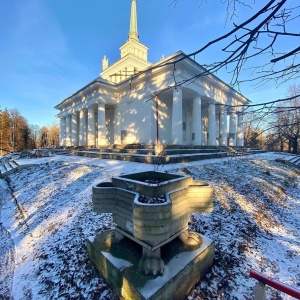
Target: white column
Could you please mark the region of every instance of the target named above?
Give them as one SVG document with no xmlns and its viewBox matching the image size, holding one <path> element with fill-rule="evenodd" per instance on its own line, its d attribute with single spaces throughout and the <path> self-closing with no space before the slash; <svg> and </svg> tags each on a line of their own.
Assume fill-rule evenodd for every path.
<svg viewBox="0 0 300 300">
<path fill-rule="evenodd" d="M 94 110 L 92 106 L 89 106 L 88 109 L 88 146 L 95 146 L 95 117 Z"/>
<path fill-rule="evenodd" d="M 72 146 L 78 146 L 78 130 L 77 117 L 77 113 L 73 113 L 72 115 L 71 122 L 71 140 Z"/>
<path fill-rule="evenodd" d="M 193 100 L 192 122 L 192 144 L 195 145 L 201 145 L 202 143 L 202 121 L 201 104 L 201 100 L 200 96 L 196 96 Z"/>
<path fill-rule="evenodd" d="M 217 145 L 216 144 L 216 121 L 215 104 L 213 103 L 209 103 L 208 106 L 208 145 L 213 146 Z"/>
<path fill-rule="evenodd" d="M 226 146 L 227 144 L 227 136 L 228 132 L 227 127 L 227 111 L 225 110 L 225 106 L 223 106 L 221 107 L 220 122 L 220 145 L 222 146 Z"/>
<path fill-rule="evenodd" d="M 231 111 L 230 113 L 229 128 L 229 146 L 236 146 L 236 113 L 235 111 Z"/>
<path fill-rule="evenodd" d="M 71 117 L 69 114 L 66 118 L 66 146 L 71 146 Z"/>
<path fill-rule="evenodd" d="M 220 144 L 220 115 L 218 114 L 216 114 L 216 145 L 219 146 Z"/>
<path fill-rule="evenodd" d="M 121 133 L 120 131 L 121 117 L 118 106 L 116 106 L 114 110 L 114 122 L 113 126 L 114 134 L 114 139 L 113 143 L 116 144 L 121 144 Z M 111 141 L 110 142 L 111 144 Z"/>
<path fill-rule="evenodd" d="M 84 125 L 84 135 L 83 137 L 84 141 L 84 145 L 86 145 L 87 147 L 88 143 L 88 112 L 87 110 L 88 109 L 84 110 L 84 121 L 83 119 Z"/>
<path fill-rule="evenodd" d="M 237 135 L 237 146 L 242 146 L 240 147 L 244 146 L 244 129 L 243 118 L 243 114 L 241 112 L 238 114 Z"/>
<path fill-rule="evenodd" d="M 79 146 L 83 146 L 86 145 L 86 141 L 85 136 L 86 128 L 85 119 L 86 121 L 85 113 L 86 115 L 85 110 L 81 109 L 79 115 Z"/>
<path fill-rule="evenodd" d="M 107 145 L 106 136 L 106 125 L 105 108 L 105 104 L 103 103 L 98 103 L 98 145 Z"/>
<path fill-rule="evenodd" d="M 182 90 L 179 88 L 173 90 L 173 99 L 172 120 L 172 144 L 177 144 L 182 145 L 182 138 L 183 134 L 182 125 Z"/>
<path fill-rule="evenodd" d="M 192 140 L 191 127 L 191 111 L 189 106 L 186 112 L 186 142 L 187 144 L 191 144 Z"/>
<path fill-rule="evenodd" d="M 60 118 L 60 144 L 61 146 L 65 146 L 65 128 L 66 130 L 65 126 L 66 126 L 65 122 L 65 118 L 61 117 L 63 118 Z"/>
</svg>

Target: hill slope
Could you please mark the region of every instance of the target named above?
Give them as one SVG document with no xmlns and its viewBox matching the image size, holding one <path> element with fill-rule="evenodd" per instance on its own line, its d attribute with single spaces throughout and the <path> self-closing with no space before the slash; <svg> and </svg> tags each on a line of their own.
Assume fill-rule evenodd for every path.
<svg viewBox="0 0 300 300">
<path fill-rule="evenodd" d="M 91 238 L 99 232 L 113 227 L 113 222 L 110 214 L 96 214 L 92 212 L 91 198 L 92 186 L 102 181 L 107 181 L 114 175 L 146 170 L 150 170 L 153 166 L 134 163 L 116 162 L 108 160 L 78 159 L 66 157 L 58 157 L 41 160 L 41 164 L 15 172 L 8 177 L 8 181 L 0 180 L 1 202 L 1 222 L 0 233 L 1 237 L 0 248 L 0 273 L 2 277 L 0 281 L 0 298 L 11 299 L 115 299 L 113 292 L 103 279 L 99 277 L 86 255 L 85 238 Z M 187 299 L 253 299 L 253 292 L 256 281 L 248 277 L 250 267 L 300 289 L 300 239 L 299 235 L 300 223 L 300 173 L 298 169 L 275 162 L 276 155 L 265 154 L 243 158 L 232 158 L 163 166 L 163 170 L 190 174 L 213 185 L 215 189 L 214 212 L 207 214 L 192 214 L 190 228 L 212 238 L 216 243 L 215 264 L 198 285 L 187 295 Z M 274 299 L 290 299 L 270 289 L 268 295 Z"/>
</svg>

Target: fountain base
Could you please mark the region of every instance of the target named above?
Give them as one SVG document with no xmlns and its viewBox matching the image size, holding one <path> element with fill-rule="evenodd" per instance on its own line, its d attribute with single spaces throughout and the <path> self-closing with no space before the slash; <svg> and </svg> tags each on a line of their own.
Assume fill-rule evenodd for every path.
<svg viewBox="0 0 300 300">
<path fill-rule="evenodd" d="M 142 273 L 139 268 L 139 264 L 143 251 L 143 246 L 142 246 L 123 235 L 118 230 L 111 230 L 99 234 L 94 241 L 87 241 L 88 254 L 99 272 L 107 281 L 118 295 L 129 300 L 179 299 L 183 299 L 189 291 L 199 280 L 213 263 L 214 251 L 214 242 L 210 239 L 197 233 L 193 233 L 192 241 L 198 239 L 202 241 L 197 247 L 194 242 L 191 248 L 190 234 L 187 230 L 185 239 L 179 236 L 160 248 L 160 255 L 165 265 L 163 274 L 153 275 L 146 275 Z"/>
</svg>

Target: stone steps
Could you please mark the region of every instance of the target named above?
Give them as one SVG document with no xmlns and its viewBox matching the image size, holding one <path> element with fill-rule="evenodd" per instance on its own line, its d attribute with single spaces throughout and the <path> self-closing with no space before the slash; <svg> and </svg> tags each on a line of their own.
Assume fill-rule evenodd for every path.
<svg viewBox="0 0 300 300">
<path fill-rule="evenodd" d="M 94 158 L 119 160 L 137 162 L 151 164 L 185 163 L 190 161 L 194 161 L 207 159 L 222 158 L 231 156 L 252 154 L 266 152 L 258 149 L 250 149 L 236 148 L 225 146 L 203 146 L 181 145 L 169 145 L 164 149 L 162 155 L 156 155 L 154 146 L 139 144 L 132 145 L 114 145 L 99 147 L 71 147 L 52 149 L 51 150 L 54 154 L 75 155 Z"/>
<path fill-rule="evenodd" d="M 300 166 L 300 155 L 296 155 L 292 156 L 292 157 L 288 159 L 288 162 L 293 164 L 297 166 Z"/>
<path fill-rule="evenodd" d="M 178 163 L 182 163 L 186 162 L 206 159 L 219 158 L 227 157 L 229 153 L 218 151 L 220 152 L 198 153 L 190 153 L 172 154 L 168 154 L 161 156 L 150 154 L 127 153 L 121 152 L 117 153 L 113 152 L 86 151 L 77 151 L 76 150 L 72 151 L 73 156 L 74 155 L 97 158 L 106 159 L 110 159 L 128 161 L 145 163 L 152 164 L 161 164 Z"/>
<path fill-rule="evenodd" d="M 254 148 L 249 148 L 233 147 L 234 151 L 236 151 L 235 155 L 238 156 L 245 156 L 254 154 L 258 154 L 267 152 L 268 151 Z"/>
<path fill-rule="evenodd" d="M 85 151 L 102 154 L 124 154 L 122 153 L 130 154 L 135 155 L 133 154 L 144 155 L 155 155 L 155 149 L 124 149 L 104 148 L 92 148 L 94 149 L 82 150 L 72 150 L 75 151 Z M 204 149 L 168 149 L 164 150 L 165 155 L 172 155 L 189 154 L 210 153 L 214 153 L 227 152 L 222 149 L 212 148 L 206 148 Z M 56 153 L 60 155 L 61 152 Z"/>
<path fill-rule="evenodd" d="M 17 164 L 19 163 L 13 160 L 10 160 L 9 163 L 1 164 L 0 167 L 0 178 L 3 177 L 5 177 L 10 174 L 20 169 L 27 168 L 37 165 L 35 163 L 29 164 Z"/>
<path fill-rule="evenodd" d="M 296 167 L 300 167 L 300 155 L 293 155 L 284 159 L 275 159 L 275 161 L 285 164 L 288 164 Z"/>
<path fill-rule="evenodd" d="M 0 163 L 0 171 L 1 177 L 7 174 L 8 173 L 12 173 L 10 172 L 19 166 L 19 164 L 13 159 L 9 159 L 11 160 L 5 159 L 3 159 Z"/>
</svg>

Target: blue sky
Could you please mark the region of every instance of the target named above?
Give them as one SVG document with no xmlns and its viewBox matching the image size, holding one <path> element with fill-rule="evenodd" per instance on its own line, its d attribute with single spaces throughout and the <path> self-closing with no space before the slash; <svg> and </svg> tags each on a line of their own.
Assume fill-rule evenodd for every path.
<svg viewBox="0 0 300 300">
<path fill-rule="evenodd" d="M 101 59 L 105 54 L 108 58 L 110 64 L 119 59 L 119 48 L 127 39 L 129 28 L 130 0 L 116 0 L 112 1 L 90 0 L 18 0 L 12 1 L 0 0 L 0 109 L 9 108 L 17 108 L 30 124 L 42 126 L 49 125 L 56 120 L 55 116 L 57 112 L 53 107 L 61 101 L 96 78 L 101 70 Z M 208 0 L 200 5 L 194 0 L 179 1 L 176 7 L 170 5 L 173 0 L 138 0 L 137 4 L 138 16 L 138 26 L 140 41 L 149 47 L 148 60 L 153 63 L 157 62 L 162 55 L 167 56 L 179 50 L 189 53 L 195 51 L 209 41 L 223 34 L 231 29 L 231 23 L 225 24 L 226 16 L 226 7 L 221 4 L 221 0 Z M 291 82 L 281 85 L 277 90 L 273 83 L 255 90 L 251 85 L 244 86 L 241 91 L 244 95 L 255 103 L 276 99 L 284 96 Z M 197 57 L 198 63 L 205 63 L 206 59 L 211 61 L 218 58 L 219 53 L 213 50 Z M 238 12 L 239 18 L 234 20 L 239 23 L 249 16 L 249 9 L 241 8 Z M 216 75 L 226 82 L 230 80 L 225 71 Z"/>
</svg>

